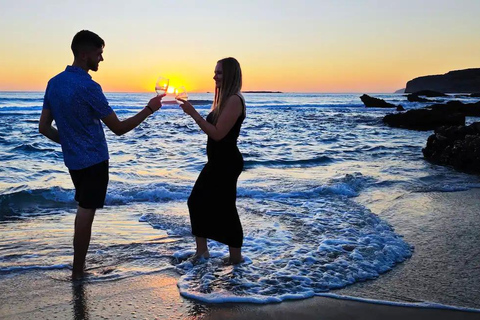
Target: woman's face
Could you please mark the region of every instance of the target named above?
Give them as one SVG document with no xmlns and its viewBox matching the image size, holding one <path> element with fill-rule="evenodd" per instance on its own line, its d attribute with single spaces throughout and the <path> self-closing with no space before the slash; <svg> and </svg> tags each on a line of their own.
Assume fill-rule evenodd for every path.
<svg viewBox="0 0 480 320">
<path fill-rule="evenodd" d="M 213 79 L 215 80 L 215 84 L 217 88 L 220 88 L 222 83 L 223 75 L 223 70 L 221 62 L 217 63 L 217 64 L 215 68 L 214 75 Z"/>
</svg>

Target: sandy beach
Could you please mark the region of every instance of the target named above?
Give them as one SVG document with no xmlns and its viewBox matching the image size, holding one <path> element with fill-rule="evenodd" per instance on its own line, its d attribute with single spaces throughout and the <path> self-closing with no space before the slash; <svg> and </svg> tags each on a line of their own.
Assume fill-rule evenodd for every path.
<svg viewBox="0 0 480 320">
<path fill-rule="evenodd" d="M 480 319 L 480 313 L 437 308 L 407 307 L 323 297 L 265 305 L 241 304 L 206 304 L 183 298 L 180 294 L 176 285 L 179 275 L 172 270 L 114 281 L 94 282 L 72 285 L 65 270 L 53 271 L 38 271 L 3 277 L 0 281 L 0 319 L 7 319 L 408 319 Z M 478 237 L 479 218 L 478 202 L 480 189 L 450 193 L 413 193 L 391 202 L 378 199 L 373 195 L 360 199 L 393 225 L 416 248 L 412 258 L 375 280 L 356 284 L 330 293 L 366 299 L 376 299 L 399 303 L 411 303 L 430 302 L 439 304 L 454 301 L 451 292 L 461 292 L 454 305 L 478 309 L 479 300 L 480 260 L 478 248 L 462 248 L 464 237 Z M 407 210 L 417 210 L 418 220 L 403 221 L 388 214 L 394 210 Z M 434 265 L 424 265 L 422 256 L 433 251 L 442 252 Z M 441 248 L 431 248 L 429 238 L 433 237 L 445 237 L 445 246 Z M 463 277 L 449 277 L 451 269 Z M 411 205 L 414 200 L 417 206 Z"/>
<path fill-rule="evenodd" d="M 90 283 L 82 285 L 73 285 L 65 281 L 52 280 L 44 271 L 20 276 L 2 281 L 2 301 L 1 312 L 1 319 L 388 319 L 480 319 L 479 313 L 424 308 L 391 306 L 321 297 L 317 297 L 300 301 L 289 301 L 278 304 L 268 305 L 234 304 L 208 305 L 185 299 L 179 295 L 176 285 L 176 276 L 169 274 L 158 274 L 103 283 Z"/>
</svg>

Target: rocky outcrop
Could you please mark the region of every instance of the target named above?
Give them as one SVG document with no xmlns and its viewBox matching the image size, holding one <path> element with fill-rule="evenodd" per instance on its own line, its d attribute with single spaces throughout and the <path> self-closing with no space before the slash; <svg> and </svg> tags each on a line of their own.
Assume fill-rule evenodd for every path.
<svg viewBox="0 0 480 320">
<path fill-rule="evenodd" d="M 410 94 L 408 95 L 407 96 L 407 100 L 410 102 L 432 102 L 431 100 L 420 97 L 418 95 L 414 94 Z"/>
<path fill-rule="evenodd" d="M 437 110 L 442 111 L 446 113 L 460 113 L 465 116 L 478 117 L 480 116 L 480 102 L 474 103 L 467 103 L 465 104 L 460 101 L 453 100 L 448 102 L 445 104 L 436 104 L 426 107 L 427 108 L 433 110 Z"/>
<path fill-rule="evenodd" d="M 385 100 L 369 96 L 370 95 L 363 94 L 360 98 L 366 107 L 381 108 L 396 108 L 399 106 L 386 102 Z"/>
<path fill-rule="evenodd" d="M 480 174 L 480 123 L 476 122 L 468 126 L 462 126 L 440 127 L 434 131 L 436 132 L 428 138 L 426 146 L 422 151 L 426 159 L 436 164 L 453 166 L 456 170 Z"/>
<path fill-rule="evenodd" d="M 432 130 L 438 127 L 446 125 L 465 125 L 465 115 L 458 113 L 451 113 L 444 110 L 413 109 L 403 113 L 391 114 L 386 115 L 383 119 L 383 122 L 392 127 L 395 127 L 423 131 Z"/>
<path fill-rule="evenodd" d="M 413 93 L 412 94 L 412 95 L 430 97 L 446 97 L 447 95 L 441 92 L 430 90 L 420 90 L 422 91 L 417 91 Z"/>
<path fill-rule="evenodd" d="M 405 93 L 411 93 L 422 90 L 432 90 L 447 93 L 471 93 L 478 92 L 480 88 L 480 68 L 476 68 L 472 69 L 468 69 L 452 71 L 442 75 L 436 75 L 424 76 L 416 78 L 407 82 Z"/>
<path fill-rule="evenodd" d="M 431 102 L 431 100 L 426 99 L 421 97 L 421 96 L 432 97 L 443 97 L 447 96 L 447 95 L 441 92 L 439 92 L 431 90 L 420 90 L 422 91 L 417 91 L 408 95 L 407 96 L 408 101 L 413 102 Z"/>
</svg>

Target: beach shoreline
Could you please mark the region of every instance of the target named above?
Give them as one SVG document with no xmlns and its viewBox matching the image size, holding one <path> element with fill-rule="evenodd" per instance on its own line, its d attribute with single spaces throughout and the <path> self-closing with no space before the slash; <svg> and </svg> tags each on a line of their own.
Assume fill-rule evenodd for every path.
<svg viewBox="0 0 480 320">
<path fill-rule="evenodd" d="M 3 290 L 2 301 L 6 302 L 0 309 L 0 318 L 9 320 L 18 319 L 251 319 L 319 319 L 388 319 L 456 319 L 461 320 L 480 319 L 480 313 L 437 308 L 396 306 L 379 303 L 373 303 L 326 297 L 315 297 L 308 299 L 287 301 L 277 304 L 260 305 L 256 304 L 206 304 L 184 298 L 179 294 L 176 284 L 178 277 L 171 273 L 161 273 L 106 282 L 94 282 L 74 285 L 70 282 L 53 279 L 44 271 L 36 271 L 1 280 Z"/>
<path fill-rule="evenodd" d="M 412 257 L 377 279 L 355 284 L 328 293 L 347 297 L 343 299 L 317 296 L 309 299 L 285 301 L 278 304 L 261 305 L 249 304 L 207 304 L 184 298 L 180 294 L 177 287 L 178 273 L 170 270 L 112 281 L 86 282 L 82 285 L 73 285 L 68 279 L 68 270 L 38 270 L 2 276 L 0 283 L 2 305 L 0 309 L 0 319 L 96 319 L 100 318 L 135 319 L 318 319 L 374 319 L 480 319 L 480 312 L 473 312 L 450 310 L 441 305 L 436 308 L 422 307 L 418 304 L 424 302 L 449 305 L 448 301 L 452 301 L 447 292 L 435 292 L 437 284 L 442 285 L 441 280 L 449 281 L 451 286 L 464 286 L 464 297 L 459 297 L 458 307 L 477 308 L 478 292 L 480 277 L 478 267 L 480 257 L 474 251 L 465 255 L 461 236 L 476 236 L 472 232 L 477 227 L 480 210 L 476 200 L 480 195 L 480 188 L 456 192 L 413 193 L 404 195 L 388 204 L 377 201 L 373 195 L 366 195 L 357 199 L 388 222 L 416 248 Z M 433 250 L 428 246 L 429 236 L 442 237 L 437 231 L 427 229 L 433 226 L 429 222 L 434 223 L 444 230 L 444 235 L 449 237 L 450 241 L 446 247 L 437 249 L 446 253 L 436 266 L 422 266 L 422 256 Z M 468 265 L 472 266 L 461 272 L 469 273 L 469 278 L 447 279 L 450 269 Z M 403 210 L 416 210 L 418 219 L 402 220 L 402 215 L 397 214 Z M 348 297 L 379 300 L 370 302 L 352 300 Z M 411 306 L 388 305 L 389 302 L 411 304 Z M 418 207 L 412 207 L 412 201 L 416 201 Z M 449 229 L 456 230 L 456 234 L 451 234 Z M 455 215 L 451 214 L 453 208 L 457 209 Z M 467 296 L 470 300 L 461 302 Z"/>
</svg>

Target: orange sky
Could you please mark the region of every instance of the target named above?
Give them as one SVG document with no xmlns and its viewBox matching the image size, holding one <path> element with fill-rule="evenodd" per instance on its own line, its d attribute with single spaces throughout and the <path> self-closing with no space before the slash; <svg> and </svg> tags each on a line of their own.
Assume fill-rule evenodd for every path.
<svg viewBox="0 0 480 320">
<path fill-rule="evenodd" d="M 0 73 L 0 90 L 43 90 L 49 78 L 62 71 L 73 59 L 69 46 L 73 35 L 81 29 L 89 29 L 99 34 L 106 42 L 104 58 L 97 73 L 92 73 L 93 78 L 102 85 L 104 91 L 153 91 L 156 78 L 161 75 L 171 78 L 171 86 L 184 85 L 189 92 L 213 91 L 213 71 L 217 60 L 229 56 L 235 56 L 241 62 L 244 78 L 244 90 L 273 90 L 296 92 L 392 92 L 405 86 L 406 81 L 418 76 L 443 73 L 457 69 L 480 67 L 480 42 L 474 40 L 480 27 L 480 1 L 424 1 L 420 4 L 415 1 L 390 2 L 370 0 L 356 2 L 352 1 L 246 1 L 240 6 L 218 1 L 206 1 L 200 6 L 192 1 L 138 1 L 88 1 L 77 4 L 64 1 L 35 2 L 20 0 L 1 2 L 0 19 L 0 59 L 2 66 Z"/>
</svg>

